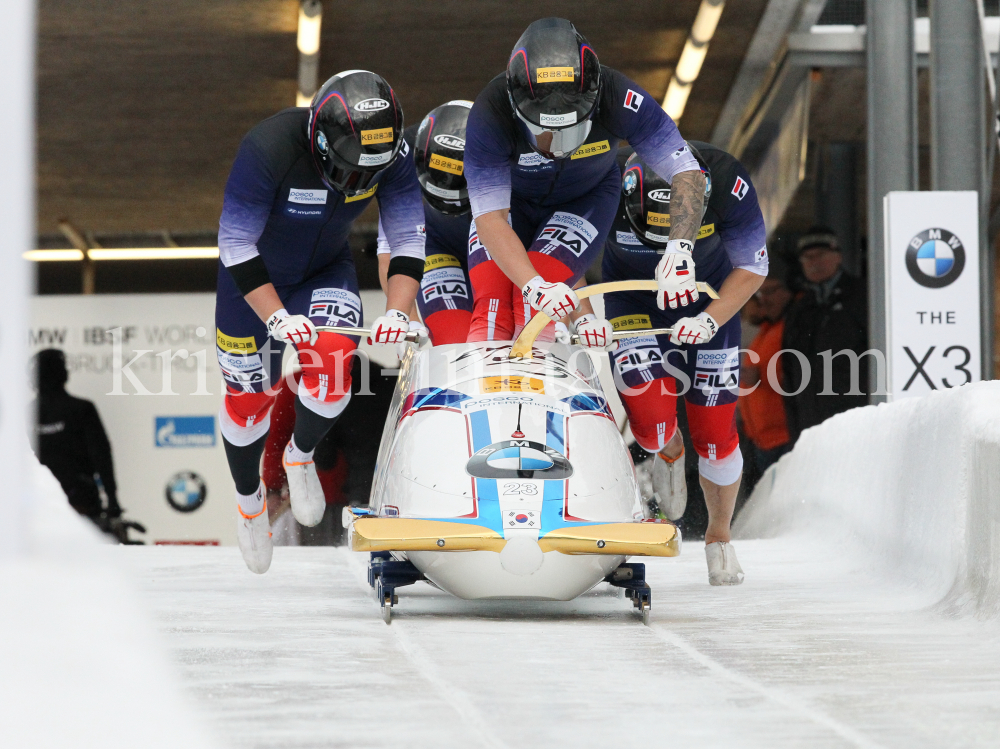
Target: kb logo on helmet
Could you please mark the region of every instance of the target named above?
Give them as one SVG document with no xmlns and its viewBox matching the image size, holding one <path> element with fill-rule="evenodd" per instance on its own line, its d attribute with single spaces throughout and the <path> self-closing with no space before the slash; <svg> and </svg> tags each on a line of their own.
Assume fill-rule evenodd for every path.
<svg viewBox="0 0 1000 749">
<path fill-rule="evenodd" d="M 362 100 L 354 105 L 354 110 L 360 112 L 371 112 L 380 111 L 389 108 L 390 105 L 388 101 L 380 98 L 368 98 L 370 99 Z"/>
<path fill-rule="evenodd" d="M 670 201 L 671 190 L 669 188 L 665 189 L 656 189 L 646 193 L 651 200 L 667 203 Z"/>
<path fill-rule="evenodd" d="M 464 151 L 465 145 L 465 140 L 458 137 L 446 134 L 439 134 L 434 137 L 434 141 L 443 147 L 455 150 L 460 150 Z"/>
</svg>

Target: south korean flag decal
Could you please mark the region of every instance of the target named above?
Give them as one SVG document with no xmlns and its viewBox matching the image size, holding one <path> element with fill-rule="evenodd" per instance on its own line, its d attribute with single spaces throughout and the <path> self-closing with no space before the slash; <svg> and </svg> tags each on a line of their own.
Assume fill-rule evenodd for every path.
<svg viewBox="0 0 1000 749">
<path fill-rule="evenodd" d="M 633 90 L 629 89 L 624 100 L 624 107 L 638 113 L 639 108 L 644 100 L 644 96 L 638 93 Z"/>
</svg>

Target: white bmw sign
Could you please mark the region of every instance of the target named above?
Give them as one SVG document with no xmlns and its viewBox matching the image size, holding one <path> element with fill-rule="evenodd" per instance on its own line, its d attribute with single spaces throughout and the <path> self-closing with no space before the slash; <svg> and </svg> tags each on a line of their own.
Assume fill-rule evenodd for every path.
<svg viewBox="0 0 1000 749">
<path fill-rule="evenodd" d="M 981 380 L 978 196 L 973 192 L 890 192 L 884 199 L 886 222 L 886 313 L 888 333 L 888 387 L 890 400 L 916 396 Z"/>
</svg>

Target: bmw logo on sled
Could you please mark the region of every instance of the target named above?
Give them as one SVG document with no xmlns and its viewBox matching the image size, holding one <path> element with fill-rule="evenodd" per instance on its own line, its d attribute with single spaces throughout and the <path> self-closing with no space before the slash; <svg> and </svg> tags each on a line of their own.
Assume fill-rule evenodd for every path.
<svg viewBox="0 0 1000 749">
<path fill-rule="evenodd" d="M 370 553 L 369 582 L 377 591 L 385 621 L 389 622 L 397 588 L 423 579 L 462 599 L 513 599 L 572 600 L 604 580 L 621 588 L 647 622 L 651 597 L 642 564 L 625 564 L 631 556 L 677 556 L 681 546 L 680 532 L 671 522 L 646 519 L 630 455 L 615 422 L 588 352 L 580 346 L 535 341 L 549 319 L 540 313 L 528 323 L 517 340 L 407 347 L 381 443 L 369 507 L 344 510 L 351 550 Z M 578 290 L 579 297 L 626 289 L 655 289 L 656 281 L 623 281 Z"/>
</svg>

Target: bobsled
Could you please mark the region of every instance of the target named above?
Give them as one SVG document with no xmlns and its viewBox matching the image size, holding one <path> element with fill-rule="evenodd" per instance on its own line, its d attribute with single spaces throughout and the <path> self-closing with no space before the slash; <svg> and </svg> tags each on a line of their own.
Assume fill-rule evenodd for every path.
<svg viewBox="0 0 1000 749">
<path fill-rule="evenodd" d="M 398 601 L 395 589 L 423 580 L 461 599 L 502 599 L 571 600 L 604 581 L 621 589 L 647 623 L 652 599 L 643 564 L 627 562 L 630 557 L 673 557 L 681 552 L 681 533 L 672 522 L 647 517 L 632 462 L 589 354 L 579 345 L 536 340 L 550 319 L 538 312 L 514 341 L 493 341 L 435 346 L 410 338 L 383 433 L 369 506 L 345 508 L 344 521 L 351 550 L 370 553 L 369 576 L 387 624 Z M 580 298 L 612 290 L 655 289 L 655 281 L 628 281 L 594 285 L 577 291 Z"/>
</svg>

